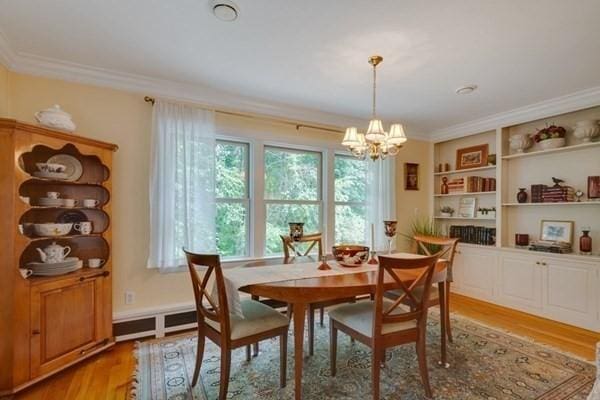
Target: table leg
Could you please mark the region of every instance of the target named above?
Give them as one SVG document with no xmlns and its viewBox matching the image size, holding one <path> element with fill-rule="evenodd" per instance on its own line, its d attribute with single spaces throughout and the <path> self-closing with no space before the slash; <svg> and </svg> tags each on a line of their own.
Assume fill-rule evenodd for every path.
<svg viewBox="0 0 600 400">
<path fill-rule="evenodd" d="M 304 327 L 306 308 L 306 304 L 302 303 L 294 303 L 293 306 L 294 332 L 294 354 L 295 364 L 294 368 L 295 372 L 295 400 L 301 400 L 302 396 L 302 384 L 303 362 Z"/>
</svg>

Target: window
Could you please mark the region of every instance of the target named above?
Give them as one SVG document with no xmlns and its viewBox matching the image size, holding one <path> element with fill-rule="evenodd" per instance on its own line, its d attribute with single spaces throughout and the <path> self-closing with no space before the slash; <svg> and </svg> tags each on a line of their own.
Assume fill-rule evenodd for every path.
<svg viewBox="0 0 600 400">
<path fill-rule="evenodd" d="M 340 155 L 335 155 L 334 170 L 335 184 L 334 182 L 335 200 L 335 240 L 336 244 L 343 243 L 352 243 L 354 244 L 365 243 L 366 227 L 366 194 L 367 172 L 367 162 L 350 156 Z"/>
<path fill-rule="evenodd" d="M 279 236 L 289 234 L 289 222 L 305 222 L 304 229 L 306 233 L 317 232 L 321 230 L 321 211 L 322 191 L 321 186 L 322 154 L 318 152 L 296 150 L 274 147 L 265 147 L 264 156 L 264 178 L 266 214 L 266 224 L 265 255 L 281 254 L 283 250 L 281 240 Z"/>
<path fill-rule="evenodd" d="M 218 252 L 224 257 L 241 257 L 249 255 L 249 198 L 248 175 L 249 169 L 248 152 L 248 144 L 238 142 L 218 140 L 215 149 L 216 177 L 215 189 L 216 199 L 216 232 Z"/>
</svg>

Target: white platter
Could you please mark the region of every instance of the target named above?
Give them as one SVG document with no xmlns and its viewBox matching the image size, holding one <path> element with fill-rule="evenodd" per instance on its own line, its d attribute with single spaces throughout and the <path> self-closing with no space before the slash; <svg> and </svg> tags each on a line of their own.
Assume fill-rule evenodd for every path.
<svg viewBox="0 0 600 400">
<path fill-rule="evenodd" d="M 76 181 L 82 176 L 83 172 L 83 168 L 81 162 L 76 158 L 70 155 L 66 154 L 58 154 L 47 159 L 47 163 L 60 164 L 64 165 L 66 168 L 65 172 L 66 177 L 65 179 L 69 181 Z"/>
</svg>

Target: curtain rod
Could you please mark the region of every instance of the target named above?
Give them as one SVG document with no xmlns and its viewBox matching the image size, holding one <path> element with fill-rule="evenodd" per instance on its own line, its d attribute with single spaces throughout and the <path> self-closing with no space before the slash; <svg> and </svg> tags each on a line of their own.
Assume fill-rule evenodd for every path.
<svg viewBox="0 0 600 400">
<path fill-rule="evenodd" d="M 343 131 L 338 129 L 324 127 L 300 123 L 296 123 L 289 121 L 281 119 L 260 116 L 256 116 L 248 114 L 228 111 L 216 109 L 214 109 L 214 112 L 226 115 L 229 115 L 247 118 L 273 122 L 285 124 L 294 126 L 298 130 L 303 127 L 304 128 L 308 128 L 326 131 L 337 133 L 343 133 Z M 154 105 L 156 101 L 155 98 L 149 96 L 145 96 L 143 101 L 150 103 Z"/>
</svg>

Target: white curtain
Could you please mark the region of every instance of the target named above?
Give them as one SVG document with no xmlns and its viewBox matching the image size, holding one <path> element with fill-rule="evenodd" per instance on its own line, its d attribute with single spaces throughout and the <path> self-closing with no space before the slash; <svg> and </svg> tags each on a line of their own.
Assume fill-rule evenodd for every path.
<svg viewBox="0 0 600 400">
<path fill-rule="evenodd" d="M 214 160 L 215 144 L 214 112 L 194 107 L 157 100 L 153 108 L 152 143 L 152 155 L 150 181 L 150 249 L 147 267 L 152 268 L 170 269 L 185 265 L 185 257 L 182 251 L 182 247 L 198 252 L 214 253 L 216 249 L 215 222 L 216 205 L 215 200 L 215 164 Z"/>
<path fill-rule="evenodd" d="M 391 157 L 384 160 L 378 160 L 374 161 L 368 160 L 367 195 L 367 219 L 368 243 L 371 247 L 371 224 L 374 224 L 375 236 L 375 243 L 374 247 L 375 251 L 383 251 L 388 249 L 388 239 L 385 235 L 384 220 L 396 220 L 396 214 L 395 210 L 396 206 L 395 171 L 395 159 Z M 392 243 L 392 249 L 394 249 L 395 239 Z"/>
</svg>

